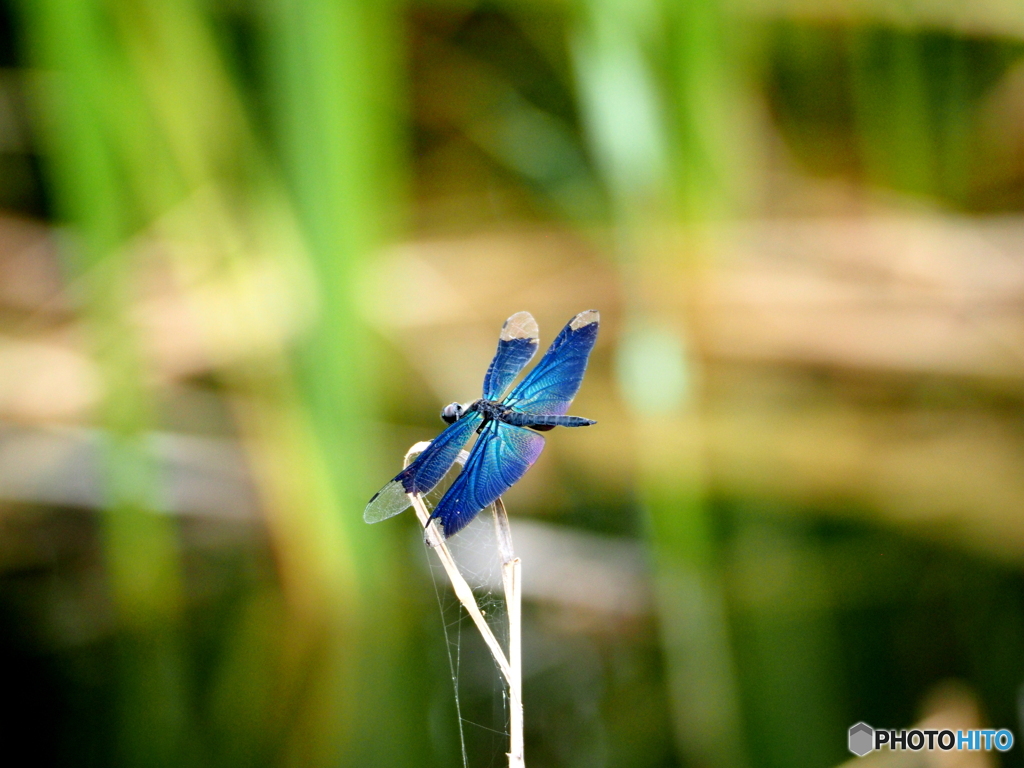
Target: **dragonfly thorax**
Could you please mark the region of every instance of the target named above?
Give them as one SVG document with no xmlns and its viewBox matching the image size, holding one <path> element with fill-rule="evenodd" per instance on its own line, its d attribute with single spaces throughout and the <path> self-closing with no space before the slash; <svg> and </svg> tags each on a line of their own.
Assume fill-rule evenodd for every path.
<svg viewBox="0 0 1024 768">
<path fill-rule="evenodd" d="M 498 402 L 485 399 L 480 399 L 469 405 L 465 413 L 476 412 L 483 414 L 485 423 L 492 420 L 507 422 L 509 414 L 512 414 L 512 409 Z"/>
</svg>

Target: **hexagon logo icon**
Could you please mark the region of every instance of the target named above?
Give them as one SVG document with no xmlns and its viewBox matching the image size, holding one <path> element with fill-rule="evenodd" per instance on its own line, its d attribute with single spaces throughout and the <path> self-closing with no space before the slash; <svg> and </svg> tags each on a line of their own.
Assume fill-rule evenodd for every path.
<svg viewBox="0 0 1024 768">
<path fill-rule="evenodd" d="M 848 734 L 848 750 L 857 756 L 862 757 L 873 751 L 873 743 L 874 729 L 870 726 L 863 722 L 860 722 L 850 727 Z"/>
</svg>

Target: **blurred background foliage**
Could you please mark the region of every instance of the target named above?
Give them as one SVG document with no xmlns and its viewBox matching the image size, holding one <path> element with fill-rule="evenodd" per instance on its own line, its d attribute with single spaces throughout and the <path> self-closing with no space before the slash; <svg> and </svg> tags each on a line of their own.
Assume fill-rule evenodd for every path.
<svg viewBox="0 0 1024 768">
<path fill-rule="evenodd" d="M 409 518 L 370 528 L 360 520 L 364 501 L 395 472 L 408 445 L 437 434 L 441 404 L 475 398 L 503 318 L 525 308 L 539 319 L 545 345 L 575 311 L 599 307 L 605 327 L 573 411 L 601 422 L 592 430 L 552 435 L 543 459 L 507 498 L 525 571 L 526 756 L 531 766 L 755 768 L 839 765 L 849 724 L 1024 727 L 1024 160 L 1024 11 L 1018 3 L 860 0 L 574 0 L 367 2 L 332 0 L 2 0 L 0 15 L 0 657 L 13 708 L 0 724 L 6 748 L 44 766 L 448 766 L 462 761 L 444 637 L 417 527 Z M 501 731 L 500 695 L 488 663 L 466 639 L 461 708 L 467 720 Z M 502 763 L 501 742 L 466 724 L 471 766 Z M 1020 747 L 1002 756 L 970 755 L 957 765 L 1020 764 Z"/>
</svg>

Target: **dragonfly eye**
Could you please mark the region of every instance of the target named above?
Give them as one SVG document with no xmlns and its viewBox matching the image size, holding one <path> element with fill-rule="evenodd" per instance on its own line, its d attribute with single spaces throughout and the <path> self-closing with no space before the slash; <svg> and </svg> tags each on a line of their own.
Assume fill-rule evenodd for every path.
<svg viewBox="0 0 1024 768">
<path fill-rule="evenodd" d="M 463 411 L 463 407 L 459 403 L 455 402 L 444 407 L 441 413 L 441 417 L 446 423 L 451 424 L 455 423 L 462 415 Z"/>
</svg>

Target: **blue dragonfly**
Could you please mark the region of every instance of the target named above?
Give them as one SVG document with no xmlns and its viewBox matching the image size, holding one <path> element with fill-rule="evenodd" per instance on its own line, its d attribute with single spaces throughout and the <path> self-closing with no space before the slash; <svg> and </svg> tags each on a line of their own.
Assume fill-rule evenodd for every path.
<svg viewBox="0 0 1024 768">
<path fill-rule="evenodd" d="M 505 396 L 506 391 L 538 349 L 538 324 L 528 312 L 516 312 L 503 324 L 496 353 L 484 377 L 483 397 L 467 405 L 452 402 L 442 410 L 441 417 L 449 426 L 408 466 L 371 498 L 363 514 L 365 523 L 379 522 L 404 511 L 411 503 L 407 494 L 425 494 L 436 486 L 453 465 L 459 453 L 474 432 L 478 435 L 462 470 L 435 507 L 429 519 L 439 519 L 446 539 L 461 530 L 480 512 L 508 490 L 538 458 L 546 442 L 538 432 L 550 430 L 557 426 L 578 427 L 594 424 L 594 420 L 565 415 L 580 386 L 599 328 L 599 312 L 591 309 L 577 314 L 560 332 L 538 364 Z"/>
</svg>

